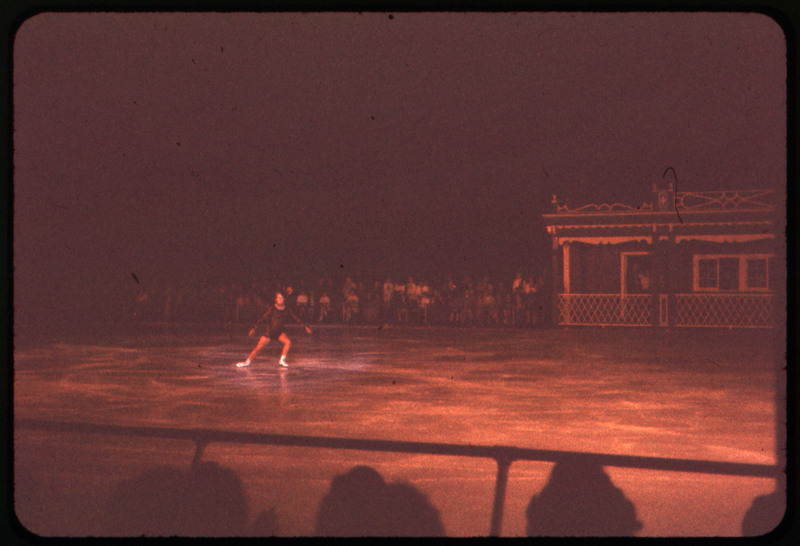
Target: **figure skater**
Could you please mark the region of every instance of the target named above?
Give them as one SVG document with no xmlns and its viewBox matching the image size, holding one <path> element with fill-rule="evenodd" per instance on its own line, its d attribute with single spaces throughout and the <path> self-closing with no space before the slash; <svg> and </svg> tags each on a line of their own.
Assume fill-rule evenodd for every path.
<svg viewBox="0 0 800 546">
<path fill-rule="evenodd" d="M 245 361 L 236 364 L 237 367 L 247 367 L 261 350 L 268 345 L 270 341 L 276 339 L 283 343 L 282 353 L 278 364 L 283 367 L 289 367 L 285 359 L 291 345 L 291 340 L 285 333 L 284 328 L 287 315 L 291 316 L 294 320 L 304 325 L 307 332 L 311 335 L 311 328 L 303 321 L 290 309 L 286 305 L 285 297 L 282 291 L 278 291 L 275 296 L 275 302 L 256 323 L 249 333 L 252 337 L 264 322 L 266 325 L 266 331 L 260 338 L 256 346 Z"/>
</svg>

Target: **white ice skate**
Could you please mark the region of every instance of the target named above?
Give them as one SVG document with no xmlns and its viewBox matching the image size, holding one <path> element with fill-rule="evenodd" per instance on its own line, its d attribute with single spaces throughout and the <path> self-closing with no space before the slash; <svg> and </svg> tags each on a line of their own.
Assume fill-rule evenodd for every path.
<svg viewBox="0 0 800 546">
<path fill-rule="evenodd" d="M 246 367 L 250 366 L 251 363 L 249 359 L 248 360 L 241 362 L 237 363 L 236 366 L 237 367 Z"/>
<path fill-rule="evenodd" d="M 278 364 L 282 367 L 287 368 L 289 367 L 288 363 L 286 361 L 284 356 L 281 356 L 281 357 Z"/>
</svg>

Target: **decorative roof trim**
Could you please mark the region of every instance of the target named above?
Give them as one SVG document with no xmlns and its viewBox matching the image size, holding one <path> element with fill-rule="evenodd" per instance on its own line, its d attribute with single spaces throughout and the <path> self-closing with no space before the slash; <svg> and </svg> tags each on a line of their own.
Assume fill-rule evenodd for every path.
<svg viewBox="0 0 800 546">
<path fill-rule="evenodd" d="M 653 241 L 653 237 L 647 236 L 610 236 L 588 237 L 577 237 L 556 237 L 555 240 L 558 245 L 563 245 L 566 243 L 578 242 L 588 244 L 593 244 L 597 245 L 602 244 L 619 244 L 633 242 L 642 242 L 652 244 Z"/>
<path fill-rule="evenodd" d="M 676 243 L 689 240 L 710 242 L 727 243 L 749 242 L 774 238 L 773 234 L 728 234 L 724 235 L 680 235 L 675 237 Z"/>
<path fill-rule="evenodd" d="M 644 203 L 638 207 L 635 207 L 621 203 L 605 204 L 589 204 L 573 209 L 568 209 L 569 204 L 559 205 L 556 202 L 557 214 L 563 214 L 565 213 L 570 214 L 615 213 L 631 213 L 654 212 L 651 204 Z"/>
<path fill-rule="evenodd" d="M 768 201 L 775 190 L 737 190 L 693 192 L 675 192 L 671 189 L 657 191 L 657 197 L 658 209 L 652 203 L 645 203 L 637 207 L 621 203 L 599 204 L 587 204 L 573 209 L 569 208 L 569 203 L 559 204 L 555 194 L 552 201 L 556 208 L 556 214 L 640 214 L 657 212 L 661 213 L 670 212 L 680 213 L 697 212 L 770 211 L 774 210 L 774 205 Z"/>
<path fill-rule="evenodd" d="M 772 194 L 774 190 L 733 190 L 729 191 L 699 192 L 675 192 L 675 208 L 681 212 L 698 211 L 729 211 L 734 210 L 769 211 L 773 210 L 773 205 L 760 199 Z"/>
<path fill-rule="evenodd" d="M 741 222 L 685 222 L 682 224 L 678 222 L 670 223 L 648 223 L 614 224 L 547 224 L 548 230 L 555 229 L 613 229 L 636 228 L 647 228 L 654 229 L 660 227 L 670 228 L 683 226 L 686 227 L 709 226 L 757 226 L 755 225 L 769 226 L 773 223 L 769 221 L 745 221 Z"/>
</svg>

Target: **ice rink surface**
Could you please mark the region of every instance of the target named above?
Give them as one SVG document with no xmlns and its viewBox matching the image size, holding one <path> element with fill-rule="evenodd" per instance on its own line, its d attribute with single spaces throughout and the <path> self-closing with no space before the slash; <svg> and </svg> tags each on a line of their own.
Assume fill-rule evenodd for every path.
<svg viewBox="0 0 800 546">
<path fill-rule="evenodd" d="M 299 327 L 288 330 L 293 340 L 288 369 L 277 368 L 280 344 L 270 344 L 249 369 L 234 367 L 256 344 L 243 327 L 154 326 L 113 334 L 18 343 L 14 350 L 13 379 L 15 508 L 20 522 L 31 532 L 45 536 L 185 535 L 202 536 L 352 534 L 445 534 L 449 536 L 488 536 L 492 525 L 501 536 L 610 533 L 643 536 L 734 536 L 770 530 L 783 516 L 784 496 L 757 498 L 783 489 L 767 474 L 693 471 L 691 461 L 744 464 L 762 468 L 783 464 L 785 389 L 783 340 L 766 331 L 652 329 L 490 329 L 319 327 L 310 336 Z M 557 460 L 516 460 L 507 467 L 500 519 L 495 522 L 499 462 L 483 456 L 452 455 L 447 451 L 496 446 L 557 453 Z M 674 460 L 677 470 L 606 464 L 599 454 Z M 410 442 L 448 448 L 428 453 L 390 449 Z M 258 441 L 260 434 L 302 439 L 282 446 Z M 212 431 L 202 448 L 182 433 L 195 430 Z M 605 510 L 619 517 L 615 527 L 597 527 L 599 516 Z M 357 450 L 345 440 L 366 441 Z"/>
</svg>

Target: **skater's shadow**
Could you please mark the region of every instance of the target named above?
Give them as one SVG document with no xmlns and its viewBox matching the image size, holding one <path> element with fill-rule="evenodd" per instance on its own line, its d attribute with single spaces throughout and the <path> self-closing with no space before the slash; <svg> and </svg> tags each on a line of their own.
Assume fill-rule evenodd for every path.
<svg viewBox="0 0 800 546">
<path fill-rule="evenodd" d="M 120 482 L 112 492 L 107 504 L 105 516 L 106 532 L 108 536 L 172 536 L 205 537 L 237 536 L 257 534 L 264 536 L 275 534 L 276 523 L 272 513 L 262 513 L 257 519 L 254 528 L 247 523 L 247 502 L 242 482 L 237 473 L 212 462 L 202 462 L 185 471 L 172 467 L 154 467 L 134 478 Z"/>
<path fill-rule="evenodd" d="M 581 536 L 610 537 L 633 536 L 642 528 L 642 524 L 637 518 L 635 506 L 612 482 L 602 467 L 591 462 L 567 460 L 558 463 L 553 467 L 548 482 L 538 495 L 532 498 L 526 510 L 527 522 L 527 535 L 532 536 Z"/>
<path fill-rule="evenodd" d="M 355 466 L 345 474 L 334 477 L 328 492 L 321 501 L 318 510 L 315 531 L 316 536 L 379 537 L 406 536 L 445 536 L 444 528 L 438 510 L 434 508 L 423 493 L 407 483 L 386 483 L 377 471 L 367 466 Z"/>
</svg>

